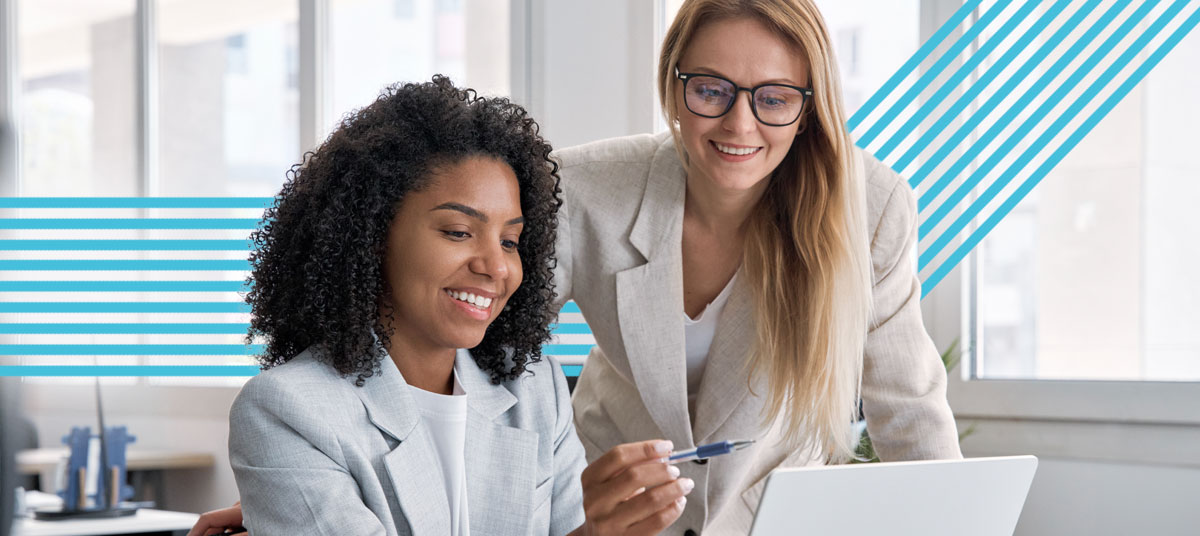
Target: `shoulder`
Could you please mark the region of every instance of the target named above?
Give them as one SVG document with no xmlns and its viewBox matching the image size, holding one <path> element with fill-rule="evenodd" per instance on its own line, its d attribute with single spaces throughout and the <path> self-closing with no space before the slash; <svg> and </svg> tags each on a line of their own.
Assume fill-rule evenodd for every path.
<svg viewBox="0 0 1200 536">
<path fill-rule="evenodd" d="M 286 422 L 295 419 L 322 420 L 330 411 L 343 411 L 347 406 L 346 402 L 356 402 L 354 378 L 340 376 L 332 367 L 316 358 L 310 349 L 303 352 L 288 362 L 262 372 L 249 380 L 238 394 L 231 409 L 231 421 L 268 415 Z"/>
<path fill-rule="evenodd" d="M 640 134 L 596 141 L 555 151 L 552 155 L 563 169 L 609 165 L 648 164 L 662 142 L 662 135 Z"/>
<path fill-rule="evenodd" d="M 904 178 L 869 152 L 861 149 L 857 149 L 861 157 L 862 169 L 865 179 L 865 189 L 870 229 L 874 229 L 882 223 L 894 223 L 898 219 L 911 221 L 916 212 L 915 195 Z"/>
<path fill-rule="evenodd" d="M 916 242 L 917 212 L 916 197 L 907 180 L 867 151 L 859 149 L 865 181 L 865 190 L 867 210 L 867 229 L 874 271 L 876 280 L 888 273 L 895 264 L 910 254 L 909 250 Z"/>
</svg>

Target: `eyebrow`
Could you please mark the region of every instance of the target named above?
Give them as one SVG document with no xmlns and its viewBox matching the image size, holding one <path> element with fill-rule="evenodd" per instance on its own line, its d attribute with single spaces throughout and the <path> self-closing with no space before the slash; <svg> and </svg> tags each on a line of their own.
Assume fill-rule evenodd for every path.
<svg viewBox="0 0 1200 536">
<path fill-rule="evenodd" d="M 459 203 L 449 202 L 436 206 L 430 211 L 445 210 L 450 210 L 459 212 L 483 222 L 487 223 L 489 219 L 485 214 L 471 207 Z M 506 221 L 505 225 L 523 224 L 524 220 L 523 216 Z"/>
<path fill-rule="evenodd" d="M 802 85 L 787 78 L 776 78 L 747 87 L 753 87 L 765 84 L 781 84 L 801 87 Z M 714 69 L 703 67 L 697 67 L 689 72 L 714 75 L 733 81 L 730 77 Z"/>
</svg>

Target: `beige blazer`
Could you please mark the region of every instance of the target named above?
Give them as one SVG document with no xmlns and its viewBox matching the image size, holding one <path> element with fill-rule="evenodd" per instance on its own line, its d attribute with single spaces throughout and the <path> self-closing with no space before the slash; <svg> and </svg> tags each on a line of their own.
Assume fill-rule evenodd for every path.
<svg viewBox="0 0 1200 536">
<path fill-rule="evenodd" d="M 768 472 L 778 467 L 823 463 L 811 452 L 796 451 L 779 444 L 779 423 L 762 424 L 765 385 L 756 385 L 752 395 L 743 366 L 753 336 L 750 294 L 744 284 L 736 285 L 720 317 L 699 390 L 694 425 L 690 425 L 687 397 L 683 313 L 681 235 L 686 177 L 669 133 L 604 140 L 554 153 L 561 166 L 564 203 L 559 215 L 557 288 L 562 302 L 574 298 L 599 344 L 591 351 L 573 396 L 576 428 L 590 461 L 619 443 L 656 438 L 671 439 L 679 449 L 721 440 L 758 439 L 755 447 L 702 464 L 684 463 L 680 471 L 697 482 L 682 516 L 665 534 L 682 534 L 689 530 L 715 534 L 747 533 Z M 916 237 L 916 210 L 913 192 L 896 173 L 863 152 L 874 283 L 874 317 L 865 348 L 862 392 L 868 428 L 878 453 L 883 460 L 961 458 L 953 417 L 945 397 L 946 377 L 937 352 L 923 326 L 919 307 L 920 293 L 913 260 Z"/>
</svg>

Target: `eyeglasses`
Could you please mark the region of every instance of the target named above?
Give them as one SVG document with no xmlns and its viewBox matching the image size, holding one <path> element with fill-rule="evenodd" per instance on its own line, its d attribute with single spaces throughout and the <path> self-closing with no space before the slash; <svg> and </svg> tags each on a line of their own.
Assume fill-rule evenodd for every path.
<svg viewBox="0 0 1200 536">
<path fill-rule="evenodd" d="M 813 94 L 813 89 L 783 84 L 764 84 L 749 88 L 741 87 L 726 78 L 709 74 L 693 73 L 681 73 L 676 66 L 674 75 L 684 83 L 685 105 L 690 112 L 701 117 L 712 118 L 721 117 L 731 110 L 739 92 L 744 91 L 750 93 L 753 113 L 759 122 L 769 126 L 787 126 L 798 120 L 804 107 L 805 100 Z"/>
</svg>

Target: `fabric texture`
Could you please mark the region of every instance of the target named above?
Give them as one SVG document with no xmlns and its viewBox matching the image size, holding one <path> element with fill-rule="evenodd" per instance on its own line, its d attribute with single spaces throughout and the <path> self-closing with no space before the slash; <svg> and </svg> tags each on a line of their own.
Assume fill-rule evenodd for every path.
<svg viewBox="0 0 1200 536">
<path fill-rule="evenodd" d="M 449 507 L 433 441 L 397 368 L 385 366 L 360 388 L 306 351 L 289 362 L 258 374 L 243 387 L 232 407 L 230 418 L 230 456 L 250 533 L 257 535 L 334 534 L 443 536 L 450 534 Z M 466 475 L 471 533 L 492 535 L 565 534 L 584 522 L 579 476 L 585 466 L 584 451 L 572 428 L 572 412 L 566 381 L 559 365 L 550 357 L 528 367 L 529 375 L 495 386 L 464 349 L 459 351 L 455 363 L 464 392 L 469 393 L 466 435 Z"/>
<path fill-rule="evenodd" d="M 590 461 L 619 443 L 658 438 L 670 439 L 678 450 L 720 440 L 757 439 L 754 447 L 701 464 L 681 464 L 682 475 L 697 482 L 682 516 L 665 534 L 681 534 L 690 529 L 712 534 L 747 533 L 767 475 L 774 468 L 824 463 L 813 452 L 796 450 L 781 442 L 781 422 L 763 422 L 765 384 L 749 384 L 745 357 L 753 341 L 752 297 L 740 272 L 719 320 L 695 403 L 694 424 L 690 424 L 687 396 L 682 280 L 682 225 L 686 176 L 669 132 L 606 140 L 555 152 L 563 176 L 564 204 L 559 213 L 557 289 L 561 303 L 574 298 L 597 340 L 577 383 L 574 398 L 576 427 Z M 946 376 L 937 352 L 923 326 L 919 307 L 920 291 L 913 261 L 916 239 L 916 207 L 913 192 L 898 175 L 866 153 L 862 154 L 873 272 L 873 317 L 865 348 L 862 393 L 868 428 L 878 454 L 885 461 L 961 458 L 955 425 L 945 394 Z"/>
</svg>

